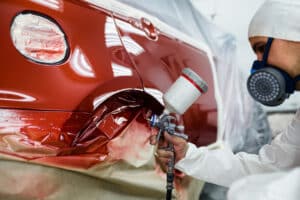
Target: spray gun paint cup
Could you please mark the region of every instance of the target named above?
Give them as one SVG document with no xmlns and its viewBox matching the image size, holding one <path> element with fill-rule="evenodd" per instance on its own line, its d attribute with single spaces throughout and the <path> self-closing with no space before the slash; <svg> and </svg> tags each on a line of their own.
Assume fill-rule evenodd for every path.
<svg viewBox="0 0 300 200">
<path fill-rule="evenodd" d="M 207 83 L 198 75 L 192 70 L 189 68 L 184 68 L 181 75 L 175 82 L 167 91 L 164 95 L 163 98 L 165 105 L 165 113 L 172 113 L 183 114 L 198 98 L 201 94 L 206 92 L 208 89 Z"/>
</svg>

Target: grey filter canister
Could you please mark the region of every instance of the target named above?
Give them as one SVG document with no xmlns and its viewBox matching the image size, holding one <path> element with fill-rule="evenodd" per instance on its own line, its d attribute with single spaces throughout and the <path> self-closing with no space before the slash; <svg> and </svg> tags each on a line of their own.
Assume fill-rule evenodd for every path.
<svg viewBox="0 0 300 200">
<path fill-rule="evenodd" d="M 197 99 L 201 94 L 207 92 L 208 88 L 207 84 L 199 75 L 189 68 L 184 68 L 181 75 L 175 82 L 167 91 L 163 96 L 163 100 L 165 104 L 165 110 L 164 112 L 168 113 L 172 113 L 183 114 Z"/>
<path fill-rule="evenodd" d="M 281 74 L 278 71 L 271 68 L 265 68 L 265 69 L 257 71 L 250 76 L 247 83 L 248 90 L 252 97 L 257 101 L 265 105 L 270 106 L 276 106 L 282 103 L 285 99 L 287 97 L 285 91 L 285 81 Z"/>
</svg>

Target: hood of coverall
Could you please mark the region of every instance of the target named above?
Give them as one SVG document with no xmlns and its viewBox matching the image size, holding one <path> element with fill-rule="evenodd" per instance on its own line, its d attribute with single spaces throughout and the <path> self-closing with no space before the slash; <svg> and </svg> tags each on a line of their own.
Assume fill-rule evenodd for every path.
<svg viewBox="0 0 300 200">
<path fill-rule="evenodd" d="M 248 37 L 261 36 L 270 37 L 292 41 L 300 42 L 300 0 L 267 0 L 260 8 L 256 13 L 252 19 L 251 24 L 250 22 L 248 33 Z"/>
</svg>

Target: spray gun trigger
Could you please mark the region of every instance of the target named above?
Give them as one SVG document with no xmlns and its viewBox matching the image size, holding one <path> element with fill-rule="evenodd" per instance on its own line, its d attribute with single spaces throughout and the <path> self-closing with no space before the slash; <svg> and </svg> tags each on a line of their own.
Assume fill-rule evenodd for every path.
<svg viewBox="0 0 300 200">
<path fill-rule="evenodd" d="M 188 140 L 188 135 L 187 135 L 183 133 L 174 132 L 173 135 L 181 138 L 185 140 Z"/>
<path fill-rule="evenodd" d="M 185 128 L 183 125 L 178 125 L 177 127 L 176 125 L 176 130 L 181 133 L 183 133 Z"/>
</svg>

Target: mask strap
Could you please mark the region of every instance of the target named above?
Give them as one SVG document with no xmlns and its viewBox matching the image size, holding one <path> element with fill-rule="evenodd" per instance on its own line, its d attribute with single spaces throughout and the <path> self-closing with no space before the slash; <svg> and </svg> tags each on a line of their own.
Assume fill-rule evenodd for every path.
<svg viewBox="0 0 300 200">
<path fill-rule="evenodd" d="M 273 38 L 269 37 L 267 42 L 265 48 L 263 56 L 263 60 L 261 61 L 263 61 L 263 65 L 266 65 L 267 64 L 267 60 L 271 46 L 272 42 L 273 42 Z"/>
<path fill-rule="evenodd" d="M 296 76 L 295 78 L 291 79 L 291 82 L 288 82 L 286 86 L 287 86 L 287 92 L 291 94 L 295 91 L 296 85 L 297 82 L 300 81 L 300 75 Z M 289 76 L 288 74 L 287 76 Z"/>
<path fill-rule="evenodd" d="M 295 82 L 296 82 L 300 81 L 300 75 L 299 75 L 294 78 Z"/>
</svg>

